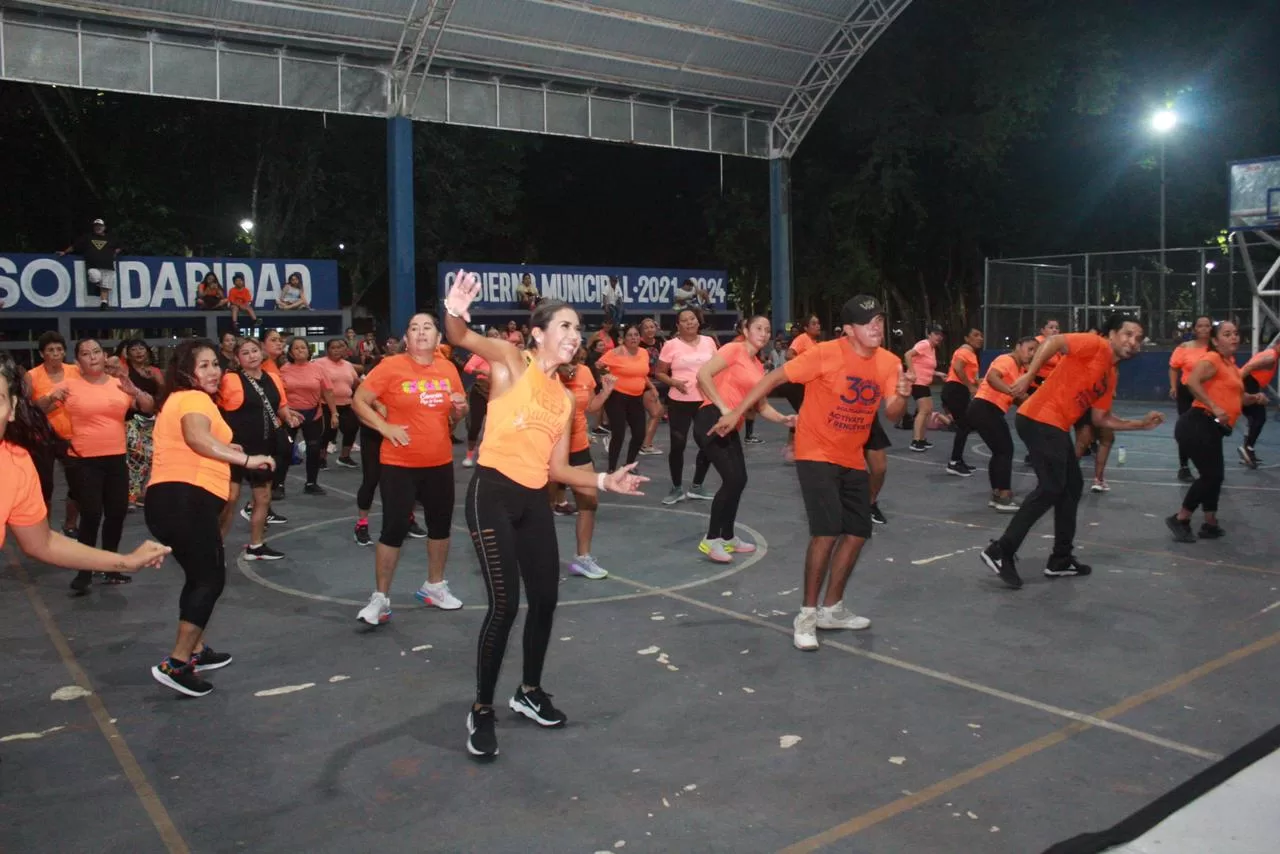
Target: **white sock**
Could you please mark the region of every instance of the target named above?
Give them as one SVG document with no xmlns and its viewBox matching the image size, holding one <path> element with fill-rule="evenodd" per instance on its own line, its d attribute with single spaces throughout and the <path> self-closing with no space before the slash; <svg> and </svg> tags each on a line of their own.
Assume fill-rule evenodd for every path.
<svg viewBox="0 0 1280 854">
<path fill-rule="evenodd" d="M 805 606 L 800 609 L 801 616 L 806 616 L 811 615 L 816 613 L 818 609 L 815 607 L 809 607 Z"/>
</svg>

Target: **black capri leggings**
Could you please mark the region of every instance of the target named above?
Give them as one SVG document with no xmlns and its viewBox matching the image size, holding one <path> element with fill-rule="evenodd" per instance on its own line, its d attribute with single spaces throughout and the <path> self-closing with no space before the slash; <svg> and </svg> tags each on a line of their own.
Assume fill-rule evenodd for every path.
<svg viewBox="0 0 1280 854">
<path fill-rule="evenodd" d="M 151 533 L 160 543 L 171 547 L 173 556 L 184 572 L 185 581 L 179 601 L 180 620 L 203 629 L 207 626 L 215 604 L 224 589 L 226 577 L 225 552 L 219 529 L 218 515 L 226 501 L 204 489 L 187 483 L 168 482 L 149 487 L 145 511 L 146 523 Z"/>
<path fill-rule="evenodd" d="M 668 404 L 668 417 L 670 442 L 669 461 L 670 473 L 673 487 L 680 487 L 682 483 L 684 453 L 687 445 L 690 428 L 698 411 L 703 405 L 701 401 L 690 401 L 670 400 Z M 693 485 L 700 485 L 704 482 L 710 463 L 700 443 L 694 438 L 698 449 L 693 480 Z"/>
<path fill-rule="evenodd" d="M 1266 423 L 1266 406 L 1259 404 L 1252 404 L 1242 408 L 1242 414 L 1247 420 L 1247 433 L 1244 443 L 1249 449 L 1253 449 Z M 1253 394 L 1260 393 L 1262 389 L 1254 377 L 1250 376 L 1244 379 L 1244 389 L 1246 393 Z"/>
<path fill-rule="evenodd" d="M 971 400 L 971 396 L 968 387 L 961 383 L 953 381 L 944 382 L 941 392 L 942 401 L 944 406 L 954 419 L 955 432 L 950 460 L 955 462 L 962 461 L 968 436 L 971 429 L 967 416 Z"/>
<path fill-rule="evenodd" d="M 481 392 L 474 383 L 468 393 L 467 440 L 469 446 L 474 446 L 478 439 L 487 414 L 488 392 Z"/>
<path fill-rule="evenodd" d="M 341 450 L 348 453 L 354 444 L 359 431 L 360 423 L 351 405 L 349 404 L 337 406 L 338 418 L 338 426 L 334 428 L 328 426 L 328 418 L 324 419 L 326 426 L 322 440 L 322 449 L 333 443 L 340 433 L 342 437 Z"/>
<path fill-rule="evenodd" d="M 629 427 L 631 435 L 626 458 L 626 464 L 635 463 L 642 445 L 646 426 L 646 413 L 642 395 L 631 395 L 623 394 L 615 390 L 606 401 L 605 407 L 611 432 L 608 453 L 610 472 L 617 470 L 625 432 Z"/>
<path fill-rule="evenodd" d="M 1175 434 L 1180 450 L 1184 451 L 1195 465 L 1197 476 L 1185 495 L 1181 506 L 1192 513 L 1199 507 L 1208 513 L 1216 513 L 1222 485 L 1224 480 L 1223 433 L 1211 415 L 1203 409 L 1193 408 L 1180 417 L 1175 427 Z"/>
<path fill-rule="evenodd" d="M 274 482 L 275 487 L 283 487 L 289 468 L 292 463 L 292 445 L 300 431 L 306 443 L 305 470 L 307 484 L 316 484 L 320 467 L 321 453 L 324 448 L 323 439 L 327 429 L 328 419 L 327 411 L 323 407 L 299 412 L 304 419 L 301 427 L 278 430 L 277 467 Z"/>
<path fill-rule="evenodd" d="M 383 439 L 382 435 L 372 428 L 362 424 L 360 430 L 362 480 L 357 492 L 357 505 L 359 510 L 367 512 L 371 509 L 375 492 L 379 485 L 381 473 L 380 450 Z"/>
<path fill-rule="evenodd" d="M 991 453 L 988 469 L 991 490 L 1002 491 L 1011 490 L 1012 469 L 1014 456 L 1014 444 L 1005 414 L 998 407 L 986 400 L 974 399 L 969 404 L 966 417 L 970 428 L 977 432 Z"/>
<path fill-rule="evenodd" d="M 383 524 L 379 543 L 394 548 L 400 548 L 408 534 L 410 524 L 413 520 L 415 502 L 420 502 L 424 507 L 428 538 L 438 540 L 450 538 L 455 491 L 452 462 L 430 467 L 407 467 L 392 465 L 381 465 L 380 490 L 383 507 Z"/>
<path fill-rule="evenodd" d="M 476 703 L 491 706 L 511 628 L 518 613 L 521 579 L 525 585 L 527 604 L 523 642 L 523 683 L 531 687 L 540 686 L 544 664 L 558 598 L 559 560 L 554 518 L 544 489 L 525 488 L 491 467 L 477 466 L 465 499 L 466 520 L 477 554 L 489 605 L 478 640 Z"/>
<path fill-rule="evenodd" d="M 695 440 L 721 478 L 721 484 L 712 502 L 707 539 L 731 539 L 735 537 L 734 527 L 741 498 L 747 484 L 747 477 L 744 454 L 739 433 L 735 431 L 724 437 L 707 435 L 720 418 L 719 410 L 712 406 L 704 406 L 699 409 L 694 418 L 693 425 Z"/>
<path fill-rule="evenodd" d="M 1191 409 L 1194 402 L 1194 398 L 1190 391 L 1179 378 L 1177 382 L 1176 393 L 1176 404 L 1178 416 L 1182 416 Z M 1187 468 L 1189 456 L 1179 440 L 1178 444 L 1179 464 L 1180 468 Z"/>
<path fill-rule="evenodd" d="M 102 549 L 109 551 L 118 551 L 128 506 L 128 472 L 125 454 L 99 457 L 68 457 L 69 476 L 74 483 L 81 514 L 77 541 L 88 546 L 96 546 L 100 524 L 102 535 Z"/>
</svg>

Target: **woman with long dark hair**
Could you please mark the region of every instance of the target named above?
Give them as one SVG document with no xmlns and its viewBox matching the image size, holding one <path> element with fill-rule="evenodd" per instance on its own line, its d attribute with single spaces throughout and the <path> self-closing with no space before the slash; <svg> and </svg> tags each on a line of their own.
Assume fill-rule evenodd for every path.
<svg viewBox="0 0 1280 854">
<path fill-rule="evenodd" d="M 129 474 L 129 505 L 138 508 L 143 502 L 146 484 L 149 478 L 152 453 L 152 431 L 154 423 L 154 415 L 131 409 L 126 423 L 127 463 Z M 118 347 L 116 354 L 123 368 L 127 370 L 129 379 L 135 387 L 156 399 L 162 396 L 163 384 L 163 374 L 155 365 L 151 348 L 139 337 L 121 343 Z"/>
<path fill-rule="evenodd" d="M 625 332 L 622 345 L 609 351 L 597 361 L 597 367 L 606 370 L 617 379 L 614 390 L 605 407 L 611 432 L 608 454 L 608 470 L 613 471 L 617 469 L 627 431 L 631 434 L 625 461 L 628 466 L 636 461 L 643 443 L 646 425 L 644 395 L 651 386 L 649 382 L 649 353 L 641 347 L 641 336 L 638 326 L 632 324 Z"/>
<path fill-rule="evenodd" d="M 1193 406 L 1194 398 L 1186 384 L 1192 369 L 1196 364 L 1210 349 L 1210 340 L 1214 330 L 1212 318 L 1200 315 L 1194 322 L 1192 339 L 1181 344 L 1170 353 L 1169 370 L 1170 399 L 1176 402 L 1178 415 L 1182 416 Z M 1189 483 L 1194 479 L 1188 465 L 1189 454 L 1179 445 L 1179 467 L 1177 476 L 1180 481 Z"/>
<path fill-rule="evenodd" d="M 128 506 L 129 479 L 126 458 L 127 444 L 125 417 L 132 409 L 147 414 L 155 411 L 155 398 L 133 385 L 126 371 L 117 360 L 109 360 L 96 338 L 79 340 L 75 350 L 80 376 L 67 379 L 64 405 L 72 426 L 71 449 L 68 461 L 81 511 L 78 539 L 83 545 L 96 546 L 101 525 L 103 548 L 108 551 L 118 550 Z M 92 572 L 83 571 L 71 583 L 72 589 L 82 593 L 91 584 Z M 128 576 L 113 571 L 102 577 L 105 584 L 123 584 L 133 580 Z"/>
<path fill-rule="evenodd" d="M 305 337 L 297 336 L 289 340 L 287 351 L 288 360 L 280 370 L 292 409 L 302 416 L 301 427 L 289 426 L 289 441 L 295 442 L 300 431 L 305 442 L 305 476 L 304 493 L 311 495 L 325 495 L 325 491 L 317 484 L 326 430 L 337 428 L 339 419 L 332 386 L 326 373 L 312 359 L 309 345 Z"/>
<path fill-rule="evenodd" d="M 222 377 L 214 344 L 202 338 L 179 343 L 167 371 L 165 397 L 153 433 L 154 452 L 145 513 L 148 528 L 161 543 L 170 547 L 186 578 L 179 601 L 179 624 L 171 653 L 150 670 L 154 680 L 184 695 L 198 697 L 213 690 L 201 674 L 231 664 L 232 655 L 214 651 L 205 640 L 206 627 L 225 584 L 226 564 L 218 516 L 228 501 L 231 466 L 268 472 L 275 463 L 272 454 L 249 454 L 232 444 L 233 433 L 215 403 Z"/>
<path fill-rule="evenodd" d="M 43 444 L 30 449 L 39 474 L 46 508 L 51 508 L 54 488 L 55 461 L 61 460 L 68 489 L 62 534 L 73 538 L 78 536 L 79 507 L 74 498 L 74 487 L 66 459 L 71 433 L 71 422 L 64 405 L 67 393 L 65 383 L 66 378 L 79 376 L 79 368 L 74 364 L 65 363 L 66 341 L 58 331 L 50 330 L 41 335 L 37 343 L 42 362 L 25 374 L 32 401 L 47 417 L 57 439 L 62 441 Z"/>
</svg>

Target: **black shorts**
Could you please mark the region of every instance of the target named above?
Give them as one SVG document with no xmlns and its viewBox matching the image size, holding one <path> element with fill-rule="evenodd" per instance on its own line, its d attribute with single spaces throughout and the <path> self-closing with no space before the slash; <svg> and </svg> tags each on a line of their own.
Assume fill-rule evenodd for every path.
<svg viewBox="0 0 1280 854">
<path fill-rule="evenodd" d="M 574 467 L 589 466 L 594 470 L 594 462 L 592 456 L 590 446 L 578 451 L 571 451 L 568 458 L 569 465 Z"/>
<path fill-rule="evenodd" d="M 872 421 L 869 437 L 863 449 L 867 451 L 878 451 L 886 449 L 892 446 L 890 439 L 882 427 L 878 414 Z"/>
<path fill-rule="evenodd" d="M 911 398 L 914 400 L 918 400 L 932 397 L 931 386 L 925 385 L 913 384 L 911 388 Z"/>
<path fill-rule="evenodd" d="M 241 466 L 230 466 L 230 479 L 232 483 L 248 483 L 251 487 L 264 485 L 272 483 L 275 475 L 274 471 L 267 469 L 247 469 Z"/>
<path fill-rule="evenodd" d="M 805 460 L 796 460 L 796 470 L 809 523 L 810 537 L 821 537 L 847 535 L 865 538 L 871 537 L 873 526 L 870 511 L 870 480 L 867 470 L 848 468 L 830 463 Z"/>
<path fill-rule="evenodd" d="M 449 539 L 452 521 L 455 488 L 453 474 L 453 463 L 449 462 L 438 466 L 428 467 L 407 467 L 383 464 L 381 468 L 379 486 L 383 507 L 383 524 L 379 543 L 394 548 L 400 548 L 406 538 L 416 502 L 423 505 L 428 539 Z"/>
</svg>

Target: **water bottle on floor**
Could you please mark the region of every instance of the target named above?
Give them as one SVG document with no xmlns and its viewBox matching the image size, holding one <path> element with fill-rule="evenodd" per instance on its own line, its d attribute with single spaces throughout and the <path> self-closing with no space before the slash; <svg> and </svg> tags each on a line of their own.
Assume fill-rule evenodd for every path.
<svg viewBox="0 0 1280 854">
<path fill-rule="evenodd" d="M 1122 466 L 1125 465 L 1127 455 L 1125 446 L 1118 446 L 1117 451 L 1117 463 Z"/>
</svg>

